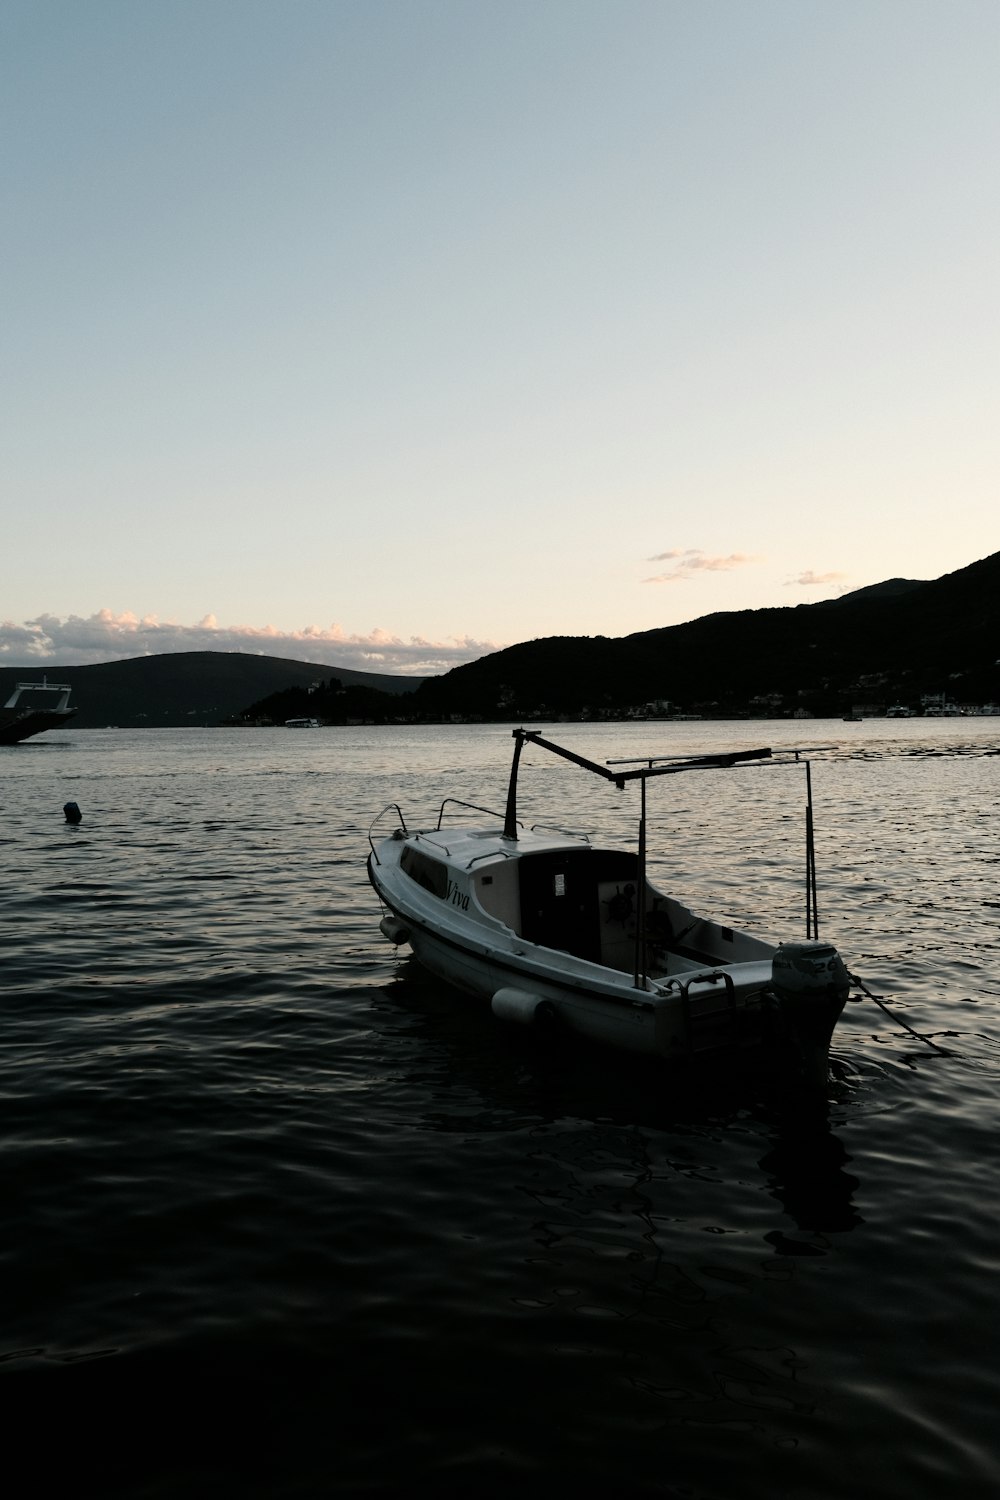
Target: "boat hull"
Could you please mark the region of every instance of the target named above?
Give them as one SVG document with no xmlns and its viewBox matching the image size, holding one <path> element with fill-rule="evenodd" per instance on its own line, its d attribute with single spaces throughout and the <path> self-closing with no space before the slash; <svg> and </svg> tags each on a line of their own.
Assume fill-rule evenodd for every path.
<svg viewBox="0 0 1000 1500">
<path fill-rule="evenodd" d="M 416 959 L 430 973 L 469 996 L 488 1002 L 500 1019 L 558 1034 L 575 1035 L 621 1051 L 666 1059 L 684 1059 L 698 1054 L 785 1045 L 791 1031 L 809 1072 L 824 1070 L 829 1039 L 846 999 L 846 991 L 812 996 L 808 1002 L 808 1027 L 794 1028 L 795 1014 L 775 992 L 772 982 L 773 947 L 754 939 L 741 939 L 750 956 L 736 963 L 692 962 L 652 980 L 528 939 L 482 909 L 476 898 L 477 880 L 493 880 L 487 854 L 464 882 L 458 865 L 435 891 L 414 883 L 401 868 L 401 851 L 418 840 L 387 840 L 368 860 L 369 879 L 390 914 L 382 923 L 383 933 L 397 945 L 409 944 Z M 511 865 L 505 860 L 499 870 L 508 876 Z"/>
<path fill-rule="evenodd" d="M 76 709 L 62 710 L 30 710 L 19 713 L 0 710 L 0 745 L 12 745 L 51 729 L 62 727 L 76 715 Z"/>
</svg>

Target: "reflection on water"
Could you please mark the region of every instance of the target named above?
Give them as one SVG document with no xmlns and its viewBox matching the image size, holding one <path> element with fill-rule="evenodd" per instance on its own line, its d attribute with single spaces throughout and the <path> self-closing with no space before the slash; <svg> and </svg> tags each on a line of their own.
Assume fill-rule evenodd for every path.
<svg viewBox="0 0 1000 1500">
<path fill-rule="evenodd" d="M 788 1120 L 786 1129 L 777 1135 L 773 1145 L 759 1161 L 760 1168 L 769 1178 L 769 1191 L 800 1230 L 819 1236 L 847 1232 L 864 1221 L 854 1204 L 854 1196 L 860 1185 L 859 1179 L 845 1169 L 851 1160 L 842 1142 L 826 1123 L 799 1119 Z M 779 1230 L 772 1230 L 765 1237 L 779 1253 L 798 1254 L 823 1253 L 817 1247 L 786 1236 Z"/>
</svg>

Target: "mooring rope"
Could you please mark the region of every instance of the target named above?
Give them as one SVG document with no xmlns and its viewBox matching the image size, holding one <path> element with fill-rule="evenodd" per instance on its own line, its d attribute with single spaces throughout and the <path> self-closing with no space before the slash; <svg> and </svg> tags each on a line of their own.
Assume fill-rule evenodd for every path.
<svg viewBox="0 0 1000 1500">
<path fill-rule="evenodd" d="M 881 998 L 873 993 L 856 975 L 849 973 L 848 976 L 852 984 L 856 985 L 868 999 L 872 1000 L 892 1021 L 903 1028 L 914 1037 L 943 1056 L 950 1056 L 954 1054 L 918 1032 L 888 1007 Z"/>
</svg>

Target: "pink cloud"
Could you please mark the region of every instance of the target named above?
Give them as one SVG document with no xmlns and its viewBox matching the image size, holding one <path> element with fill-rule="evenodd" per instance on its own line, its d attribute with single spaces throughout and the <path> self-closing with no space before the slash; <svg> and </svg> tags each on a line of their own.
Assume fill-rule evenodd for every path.
<svg viewBox="0 0 1000 1500">
<path fill-rule="evenodd" d="M 817 573 L 812 570 L 806 570 L 794 578 L 786 580 L 785 586 L 820 587 L 826 586 L 846 580 L 849 575 L 840 572 L 832 571 L 824 573 Z"/>
<path fill-rule="evenodd" d="M 48 612 L 22 624 L 0 622 L 0 663 L 26 666 L 58 661 L 61 665 L 84 665 L 141 656 L 205 650 L 266 655 L 396 675 L 430 676 L 501 649 L 503 643 L 476 640 L 467 636 L 434 641 L 416 635 L 405 639 L 377 627 L 366 635 L 348 632 L 337 622 L 327 627 L 309 626 L 290 632 L 271 625 L 220 626 L 215 616 L 207 613 L 195 626 L 160 620 L 155 614 L 140 616 L 128 611 L 118 614 L 104 608 L 87 618 L 72 615 L 62 619 Z"/>
<path fill-rule="evenodd" d="M 663 573 L 644 579 L 644 583 L 669 583 L 687 580 L 703 572 L 718 572 L 729 571 L 759 562 L 760 558 L 750 554 L 734 553 L 724 556 L 708 556 L 699 549 L 674 549 L 649 557 L 649 561 L 676 560 L 676 566 Z"/>
</svg>

